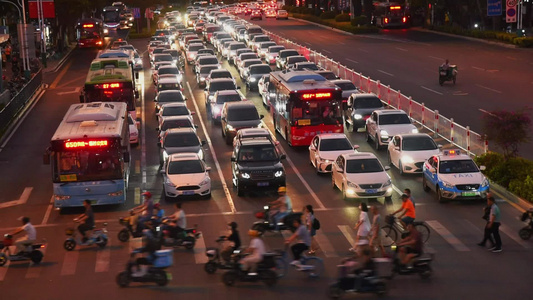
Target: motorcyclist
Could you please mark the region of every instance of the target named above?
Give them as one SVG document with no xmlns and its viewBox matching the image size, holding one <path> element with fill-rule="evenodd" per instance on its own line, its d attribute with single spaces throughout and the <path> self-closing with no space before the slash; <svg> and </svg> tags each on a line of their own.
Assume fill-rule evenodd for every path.
<svg viewBox="0 0 533 300">
<path fill-rule="evenodd" d="M 152 216 L 153 216 L 154 206 L 152 199 L 152 194 L 148 191 L 141 194 L 144 198 L 143 204 L 140 205 L 132 209 L 131 213 L 135 215 L 140 215 L 137 221 L 137 231 L 141 231 L 144 227 L 144 223 L 150 221 Z"/>
<path fill-rule="evenodd" d="M 364 279 L 375 275 L 375 266 L 374 262 L 372 258 L 372 251 L 368 248 L 364 248 L 360 254 L 353 257 L 343 260 L 342 265 L 345 271 L 344 275 L 355 274 L 355 289 L 361 289 Z M 342 277 L 348 277 L 347 275 Z"/>
<path fill-rule="evenodd" d="M 284 218 L 292 212 L 292 202 L 290 198 L 286 193 L 286 186 L 282 186 L 278 188 L 278 193 L 279 197 L 277 200 L 270 202 L 271 208 L 271 218 L 273 218 L 276 226 L 276 230 L 280 229 L 278 223 L 282 223 Z"/>
<path fill-rule="evenodd" d="M 143 247 L 134 250 L 132 254 L 139 254 L 142 256 L 138 258 L 136 260 L 137 271 L 132 273 L 132 277 L 141 277 L 145 275 L 152 264 L 155 258 L 154 253 L 161 248 L 160 243 L 150 230 L 146 229 L 143 232 L 143 237 L 142 239 L 143 243 Z"/>
<path fill-rule="evenodd" d="M 409 265 L 413 259 L 419 256 L 423 253 L 423 246 L 422 237 L 420 233 L 416 229 L 412 222 L 407 225 L 407 228 L 409 235 L 400 241 L 397 245 L 399 247 L 399 255 L 400 263 L 404 266 Z"/>
<path fill-rule="evenodd" d="M 260 237 L 259 231 L 255 230 L 249 230 L 248 233 L 251 238 L 249 247 L 244 250 L 242 254 L 249 254 L 240 260 L 239 262 L 242 266 L 242 271 L 248 271 L 248 275 L 253 276 L 257 275 L 256 271 L 257 267 L 257 264 L 261 262 L 266 251 L 265 246 L 263 241 Z"/>
<path fill-rule="evenodd" d="M 86 235 L 86 232 L 91 230 L 95 227 L 94 216 L 90 200 L 84 200 L 83 203 L 84 209 L 85 207 L 85 212 L 76 218 L 75 217 L 74 222 L 81 223 L 77 228 L 78 228 L 78 230 L 82 236 L 82 241 L 83 243 L 87 242 L 88 239 Z"/>
<path fill-rule="evenodd" d="M 227 224 L 229 228 L 229 233 L 226 237 L 225 235 L 225 240 L 228 242 L 225 246 L 221 252 L 221 257 L 225 260 L 223 261 L 228 262 L 231 260 L 231 256 L 234 250 L 238 250 L 241 246 L 241 242 L 239 232 L 237 229 L 238 226 L 236 222 L 231 222 Z"/>
<path fill-rule="evenodd" d="M 187 225 L 186 216 L 184 211 L 182 208 L 182 204 L 178 202 L 179 203 L 175 203 L 176 210 L 173 214 L 168 217 L 169 222 L 167 226 L 167 228 L 171 231 L 172 237 L 177 238 L 180 233 L 184 231 Z"/>
<path fill-rule="evenodd" d="M 17 254 L 18 255 L 25 250 L 26 246 L 35 242 L 36 240 L 36 230 L 34 226 L 30 223 L 30 218 L 28 217 L 22 217 L 21 220 L 23 225 L 10 234 L 12 236 L 14 236 L 25 231 L 26 235 L 16 240 L 15 242 Z"/>
<path fill-rule="evenodd" d="M 291 246 L 291 252 L 292 250 L 294 260 L 289 264 L 300 267 L 301 265 L 300 258 L 301 260 L 301 255 L 304 251 L 308 250 L 311 244 L 311 238 L 310 233 L 307 228 L 302 222 L 301 219 L 293 219 L 293 225 L 296 229 L 293 235 L 287 239 L 284 243 L 289 244 L 294 241 L 297 240 L 295 244 Z"/>
<path fill-rule="evenodd" d="M 444 63 L 441 66 L 441 67 L 443 70 L 448 71 L 448 70 L 450 66 L 449 61 L 447 58 Z"/>
<path fill-rule="evenodd" d="M 154 220 L 156 224 L 160 224 L 165 215 L 165 213 L 164 209 L 161 208 L 160 203 L 155 203 L 157 204 L 154 204 L 155 215 L 153 217 L 153 222 Z"/>
</svg>

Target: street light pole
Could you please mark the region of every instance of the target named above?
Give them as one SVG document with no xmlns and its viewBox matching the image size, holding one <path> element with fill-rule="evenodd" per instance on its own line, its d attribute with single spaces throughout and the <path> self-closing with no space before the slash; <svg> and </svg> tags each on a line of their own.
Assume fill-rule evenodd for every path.
<svg viewBox="0 0 533 300">
<path fill-rule="evenodd" d="M 23 44 L 22 48 L 23 56 L 23 66 L 26 79 L 29 79 L 29 74 L 30 76 L 29 69 L 29 57 L 28 53 L 27 36 L 26 20 L 25 9 L 24 0 L 18 0 L 19 5 L 22 7 L 23 25 L 22 32 L 23 30 Z"/>
</svg>

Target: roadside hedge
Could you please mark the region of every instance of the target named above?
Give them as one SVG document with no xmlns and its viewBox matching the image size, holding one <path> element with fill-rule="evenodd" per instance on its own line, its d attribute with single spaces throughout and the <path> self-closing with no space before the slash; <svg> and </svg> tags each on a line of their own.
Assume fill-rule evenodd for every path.
<svg viewBox="0 0 533 300">
<path fill-rule="evenodd" d="M 354 17 L 353 21 L 352 19 L 351 21 L 351 25 L 356 26 L 360 26 L 367 25 L 368 23 L 368 18 L 364 15 L 360 15 L 362 16 Z"/>
<path fill-rule="evenodd" d="M 336 22 L 350 22 L 350 15 L 346 13 L 343 13 L 338 15 L 334 18 Z"/>
<path fill-rule="evenodd" d="M 331 11 L 326 11 L 321 14 L 320 13 L 320 18 L 323 19 L 333 19 L 335 18 L 337 14 L 335 12 Z"/>
<path fill-rule="evenodd" d="M 341 30 L 355 34 L 379 33 L 379 28 L 372 26 L 355 26 L 348 22 L 338 22 L 333 19 L 325 19 L 312 15 L 308 15 L 292 13 L 292 17 L 301 19 L 324 25 Z"/>
<path fill-rule="evenodd" d="M 506 160 L 502 154 L 494 152 L 490 152 L 475 158 L 476 164 L 486 166 L 486 170 L 483 173 L 491 180 L 504 187 L 514 194 L 531 202 L 533 202 L 533 161 L 519 157 L 511 158 Z"/>
<path fill-rule="evenodd" d="M 452 34 L 472 37 L 481 39 L 502 41 L 506 43 L 513 44 L 519 47 L 525 47 L 523 48 L 533 47 L 533 37 L 519 37 L 513 33 L 494 31 L 470 30 L 458 27 L 444 26 L 434 26 L 429 28 L 436 31 L 444 32 Z"/>
</svg>

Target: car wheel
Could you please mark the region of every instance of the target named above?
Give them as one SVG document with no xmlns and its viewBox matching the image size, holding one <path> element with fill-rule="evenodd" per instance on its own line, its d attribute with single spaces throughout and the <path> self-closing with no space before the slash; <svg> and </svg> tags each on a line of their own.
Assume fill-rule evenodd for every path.
<svg viewBox="0 0 533 300">
<path fill-rule="evenodd" d="M 391 156 L 390 151 L 387 151 L 388 163 L 389 166 L 393 166 L 392 160 Z"/>
<path fill-rule="evenodd" d="M 444 203 L 449 201 L 444 197 L 443 198 L 442 191 L 438 185 L 436 188 L 436 193 L 437 199 L 439 203 Z"/>
<path fill-rule="evenodd" d="M 399 167 L 398 165 L 400 175 L 404 175 L 405 174 L 403 170 L 402 162 L 400 160 L 399 165 Z"/>
<path fill-rule="evenodd" d="M 375 144 L 374 146 L 376 151 L 378 151 L 380 149 L 379 140 L 378 136 L 376 134 L 375 139 Z"/>
<path fill-rule="evenodd" d="M 344 185 L 342 185 L 342 194 L 343 200 L 347 200 L 346 189 Z"/>
<path fill-rule="evenodd" d="M 367 130 L 366 134 L 367 136 L 366 141 L 370 143 L 372 140 L 371 136 Z"/>
<path fill-rule="evenodd" d="M 319 166 L 316 160 L 315 161 L 315 165 L 314 163 L 316 174 L 319 175 L 320 175 L 319 168 Z"/>
<path fill-rule="evenodd" d="M 426 180 L 426 178 L 423 174 L 423 179 L 421 180 L 423 180 L 422 184 L 423 186 L 423 190 L 426 192 L 430 192 L 430 190 L 429 185 L 428 187 Z"/>
<path fill-rule="evenodd" d="M 331 177 L 332 177 L 332 187 L 335 191 L 336 187 L 335 181 L 333 175 L 333 173 Z"/>
<path fill-rule="evenodd" d="M 237 190 L 237 194 L 239 197 L 243 197 L 244 195 L 244 191 L 241 185 L 242 184 L 239 184 L 238 180 L 236 186 Z"/>
</svg>

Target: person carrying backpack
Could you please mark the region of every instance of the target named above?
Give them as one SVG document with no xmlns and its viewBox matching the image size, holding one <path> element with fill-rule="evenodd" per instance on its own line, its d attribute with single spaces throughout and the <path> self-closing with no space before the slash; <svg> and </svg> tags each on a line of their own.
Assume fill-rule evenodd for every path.
<svg viewBox="0 0 533 300">
<path fill-rule="evenodd" d="M 312 205 L 306 205 L 304 209 L 305 219 L 305 224 L 310 234 L 311 238 L 311 244 L 310 249 L 308 252 L 309 255 L 315 254 L 318 247 L 316 247 L 316 242 L 314 238 L 316 234 L 316 230 L 320 229 L 320 222 L 316 219 Z"/>
</svg>

